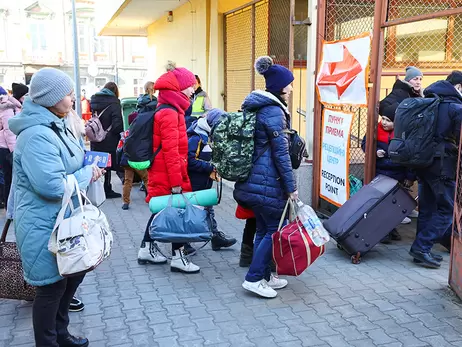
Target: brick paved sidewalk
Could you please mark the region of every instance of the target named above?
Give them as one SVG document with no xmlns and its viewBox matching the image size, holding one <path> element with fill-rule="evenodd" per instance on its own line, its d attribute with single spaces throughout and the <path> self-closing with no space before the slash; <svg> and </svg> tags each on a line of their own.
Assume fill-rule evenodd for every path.
<svg viewBox="0 0 462 347">
<path fill-rule="evenodd" d="M 413 264 L 407 253 L 412 237 L 412 228 L 402 228 L 403 241 L 388 246 L 380 245 L 364 258 L 360 265 L 352 265 L 347 256 L 331 244 L 325 256 L 317 261 L 307 272 L 298 278 L 289 278 L 289 287 L 280 291 L 277 299 L 265 300 L 248 294 L 240 287 L 246 270 L 238 267 L 239 247 L 214 253 L 209 245 L 192 260 L 202 267 L 201 274 L 187 275 L 170 272 L 169 266 L 139 266 L 136 260 L 138 248 L 149 214 L 142 195 L 135 186 L 132 193 L 133 200 L 130 211 L 121 211 L 121 200 L 106 201 L 103 208 L 112 224 L 115 240 L 112 257 L 85 279 L 78 293 L 87 306 L 82 313 L 71 313 L 71 332 L 89 337 L 91 347 L 136 346 L 156 347 L 193 346 L 278 346 L 282 347 L 313 346 L 323 347 L 426 346 L 462 346 L 462 305 L 447 286 L 448 254 L 444 254 L 444 266 L 438 270 L 423 269 Z M 30 303 L 0 300 L 0 347 L 33 346 Z M 240 239 L 244 224 L 234 218 L 235 204 L 230 190 L 225 187 L 223 203 L 217 208 L 217 220 L 222 230 Z"/>
</svg>

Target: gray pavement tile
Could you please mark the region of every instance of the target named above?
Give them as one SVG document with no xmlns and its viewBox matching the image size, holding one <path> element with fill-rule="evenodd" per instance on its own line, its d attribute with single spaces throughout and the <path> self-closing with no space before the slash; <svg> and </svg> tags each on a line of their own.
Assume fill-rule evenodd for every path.
<svg viewBox="0 0 462 347">
<path fill-rule="evenodd" d="M 365 257 L 359 266 L 353 266 L 345 255 L 329 243 L 325 255 L 298 278 L 289 278 L 289 284 L 274 300 L 265 300 L 244 291 L 241 285 L 247 269 L 238 267 L 239 244 L 227 251 L 213 252 L 208 245 L 191 259 L 203 268 L 200 274 L 190 276 L 172 273 L 168 265 L 150 266 L 137 265 L 136 257 L 138 248 L 149 213 L 141 192 L 135 187 L 132 192 L 133 201 L 130 210 L 121 212 L 119 200 L 108 200 L 102 207 L 111 222 L 115 237 L 112 257 L 87 276 L 76 294 L 87 304 L 83 312 L 71 314 L 70 332 L 86 335 L 95 347 L 137 346 L 142 347 L 176 346 L 295 347 L 299 346 L 322 347 L 397 347 L 462 346 L 462 304 L 447 288 L 448 262 L 444 262 L 441 270 L 431 271 L 413 265 L 407 254 L 414 226 L 399 227 L 405 240 L 389 245 L 379 245 Z M 0 347 L 31 347 L 33 343 L 31 303 L 0 299 Z M 221 229 L 240 240 L 244 223 L 234 218 L 235 203 L 230 189 L 225 188 L 222 203 L 216 209 L 216 218 Z M 122 189 L 114 176 L 114 186 L 117 191 Z"/>
</svg>

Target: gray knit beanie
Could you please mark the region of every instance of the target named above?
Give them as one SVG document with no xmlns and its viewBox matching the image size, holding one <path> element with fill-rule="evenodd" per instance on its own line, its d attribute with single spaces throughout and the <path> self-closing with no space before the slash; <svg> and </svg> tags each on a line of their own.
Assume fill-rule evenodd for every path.
<svg viewBox="0 0 462 347">
<path fill-rule="evenodd" d="M 31 80 L 29 95 L 33 102 L 44 107 L 51 107 L 56 105 L 74 90 L 74 83 L 68 75 L 58 69 L 52 68 L 43 68 L 34 74 Z"/>
<path fill-rule="evenodd" d="M 411 80 L 419 76 L 423 76 L 422 72 L 417 68 L 413 66 L 410 66 L 406 68 L 406 70 L 405 81 L 409 82 Z"/>
</svg>

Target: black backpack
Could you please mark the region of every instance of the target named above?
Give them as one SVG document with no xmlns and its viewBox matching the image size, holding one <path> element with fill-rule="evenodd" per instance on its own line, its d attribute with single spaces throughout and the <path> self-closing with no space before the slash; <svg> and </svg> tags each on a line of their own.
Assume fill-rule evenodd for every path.
<svg viewBox="0 0 462 347">
<path fill-rule="evenodd" d="M 430 166 L 433 162 L 435 157 L 444 153 L 444 149 L 439 148 L 442 143 L 444 147 L 444 142 L 438 141 L 435 136 L 437 124 L 439 106 L 442 99 L 436 95 L 431 95 L 425 98 L 409 98 L 400 103 L 396 111 L 394 125 L 394 137 L 390 142 L 388 152 L 392 162 L 406 167 L 419 169 Z"/>
<path fill-rule="evenodd" d="M 153 154 L 153 130 L 155 114 L 160 110 L 168 108 L 176 110 L 173 106 L 167 105 L 160 105 L 155 111 L 151 111 L 139 113 L 132 123 L 129 128 L 129 134 L 125 141 L 123 149 L 128 160 L 128 164 L 133 168 L 137 170 L 143 170 L 150 167 L 156 155 L 158 154 L 162 147 L 161 144 Z"/>
</svg>

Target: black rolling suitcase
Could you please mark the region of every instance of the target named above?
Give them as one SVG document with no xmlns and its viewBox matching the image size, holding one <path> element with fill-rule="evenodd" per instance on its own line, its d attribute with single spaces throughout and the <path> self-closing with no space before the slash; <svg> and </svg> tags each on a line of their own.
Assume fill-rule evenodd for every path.
<svg viewBox="0 0 462 347">
<path fill-rule="evenodd" d="M 324 222 L 324 226 L 332 237 L 336 240 L 339 248 L 344 250 L 351 256 L 352 262 L 356 264 L 360 262 L 362 256 L 368 252 L 388 234 L 394 228 L 399 225 L 404 218 L 416 207 L 416 202 L 408 192 L 395 180 L 386 176 L 379 175 L 369 184 L 362 188 L 354 195 L 327 220 Z"/>
</svg>

